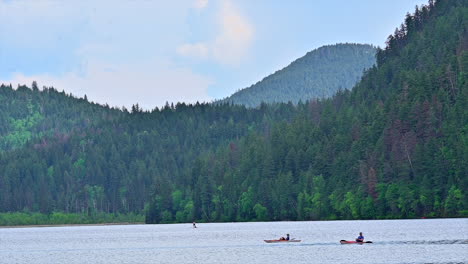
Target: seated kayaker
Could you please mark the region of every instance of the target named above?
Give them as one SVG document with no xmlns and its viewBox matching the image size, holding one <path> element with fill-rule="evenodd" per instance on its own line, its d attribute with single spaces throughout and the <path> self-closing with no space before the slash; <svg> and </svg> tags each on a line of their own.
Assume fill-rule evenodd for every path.
<svg viewBox="0 0 468 264">
<path fill-rule="evenodd" d="M 290 240 L 290 236 L 288 233 L 285 239 L 285 237 L 282 237 L 278 240 L 285 240 L 286 241 Z"/>
<path fill-rule="evenodd" d="M 364 242 L 364 237 L 362 233 L 363 232 L 360 232 L 358 238 L 356 238 L 356 242 Z"/>
</svg>

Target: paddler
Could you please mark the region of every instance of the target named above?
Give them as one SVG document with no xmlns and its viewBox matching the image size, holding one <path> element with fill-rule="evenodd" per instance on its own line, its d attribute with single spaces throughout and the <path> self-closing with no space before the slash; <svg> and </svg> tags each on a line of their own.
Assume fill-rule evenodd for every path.
<svg viewBox="0 0 468 264">
<path fill-rule="evenodd" d="M 364 237 L 362 233 L 363 232 L 360 232 L 358 237 L 356 238 L 356 242 L 364 242 Z"/>
</svg>

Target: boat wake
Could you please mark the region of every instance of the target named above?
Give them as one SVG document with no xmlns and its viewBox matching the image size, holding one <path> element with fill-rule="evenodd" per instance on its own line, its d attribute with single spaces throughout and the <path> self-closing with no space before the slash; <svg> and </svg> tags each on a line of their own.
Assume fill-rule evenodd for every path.
<svg viewBox="0 0 468 264">
<path fill-rule="evenodd" d="M 457 239 L 453 240 L 429 240 L 431 241 L 425 240 L 405 241 L 390 241 L 382 242 L 382 244 L 404 244 L 423 245 L 437 245 L 456 244 L 468 244 L 468 239 Z"/>
</svg>

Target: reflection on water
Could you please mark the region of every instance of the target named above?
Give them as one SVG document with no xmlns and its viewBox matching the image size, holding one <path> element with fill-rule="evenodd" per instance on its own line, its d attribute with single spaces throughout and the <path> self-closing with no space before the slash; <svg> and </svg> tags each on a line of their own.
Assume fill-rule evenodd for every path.
<svg viewBox="0 0 468 264">
<path fill-rule="evenodd" d="M 191 224 L 157 225 L 50 227 L 34 228 L 16 228 L 0 229 L 0 263 L 182 263 L 256 263 L 277 262 L 312 263 L 380 263 L 384 264 L 403 263 L 468 263 L 468 219 L 432 219 L 428 220 L 335 221 L 248 223 L 226 223 L 198 224 L 198 229 L 193 229 Z M 279 238 L 287 233 L 298 239 L 302 239 L 302 243 L 285 243 L 267 244 L 262 240 Z M 340 239 L 352 240 L 362 231 L 366 239 L 375 242 L 371 244 L 358 244 L 340 245 Z"/>
</svg>

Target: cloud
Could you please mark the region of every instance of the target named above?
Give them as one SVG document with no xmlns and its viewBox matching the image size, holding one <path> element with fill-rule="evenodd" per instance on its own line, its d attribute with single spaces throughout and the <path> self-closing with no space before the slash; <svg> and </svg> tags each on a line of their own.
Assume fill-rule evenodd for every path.
<svg viewBox="0 0 468 264">
<path fill-rule="evenodd" d="M 247 18 L 235 7 L 231 1 L 226 0 L 221 3 L 216 19 L 219 29 L 215 38 L 209 41 L 194 43 L 185 43 L 177 48 L 177 53 L 182 56 L 204 58 L 210 58 L 221 64 L 233 66 L 237 66 L 249 55 L 249 51 L 253 41 L 254 35 L 254 28 Z"/>
<path fill-rule="evenodd" d="M 215 58 L 222 63 L 234 65 L 239 64 L 243 57 L 247 55 L 248 51 L 253 39 L 254 30 L 252 26 L 246 18 L 242 16 L 233 4 L 229 1 L 224 1 L 222 7 L 219 17 L 222 30 L 220 35 L 216 39 L 213 46 L 213 53 Z"/>
<path fill-rule="evenodd" d="M 206 7 L 207 6 L 209 1 L 207 0 L 195 0 L 194 4 L 194 8 L 198 9 L 202 9 Z"/>
<path fill-rule="evenodd" d="M 16 73 L 10 80 L 0 80 L 0 83 L 11 84 L 15 87 L 19 84 L 25 84 L 29 86 L 33 81 L 37 81 L 39 86 L 52 86 L 59 90 L 64 90 L 77 96 L 87 95 L 88 99 L 103 104 L 108 103 L 113 106 L 124 106 L 128 108 L 133 104 L 137 103 L 144 108 L 152 109 L 156 106 L 162 106 L 167 102 L 181 102 L 209 101 L 213 100 L 207 94 L 207 87 L 214 82 L 206 77 L 193 73 L 190 69 L 176 66 L 168 62 L 163 63 L 152 61 L 136 65 L 118 65 L 94 61 L 88 63 L 82 75 L 75 72 L 69 72 L 59 77 L 48 74 L 26 76 L 21 73 Z"/>
<path fill-rule="evenodd" d="M 87 95 L 90 100 L 115 106 L 130 106 L 136 102 L 148 109 L 164 105 L 165 101 L 174 102 L 211 101 L 207 89 L 214 81 L 209 77 L 195 73 L 192 69 L 174 63 L 177 54 L 173 50 L 188 32 L 187 15 L 193 4 L 193 0 L 173 1 L 118 1 L 109 5 L 110 1 L 99 1 L 92 5 L 87 1 L 0 1 L 0 62 L 0 82 L 6 83 L 30 85 L 35 79 L 41 86 L 51 86 L 79 96 Z M 201 44 L 181 48 L 180 52 L 194 56 L 202 56 L 207 53 Z"/>
<path fill-rule="evenodd" d="M 179 55 L 186 56 L 197 57 L 202 58 L 206 58 L 208 55 L 209 50 L 206 44 L 204 43 L 197 43 L 193 44 L 184 44 L 180 46 L 177 48 L 177 52 Z"/>
</svg>

